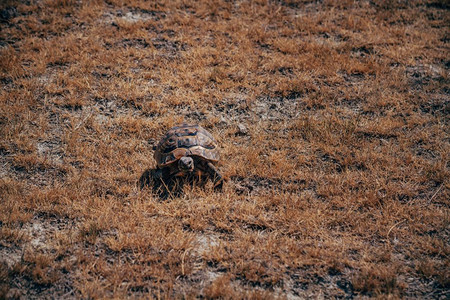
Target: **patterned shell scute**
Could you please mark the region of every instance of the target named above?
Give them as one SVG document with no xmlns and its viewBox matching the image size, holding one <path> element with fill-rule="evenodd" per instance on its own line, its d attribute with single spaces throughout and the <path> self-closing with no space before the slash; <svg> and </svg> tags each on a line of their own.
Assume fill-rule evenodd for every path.
<svg viewBox="0 0 450 300">
<path fill-rule="evenodd" d="M 163 167 L 172 163 L 184 156 L 196 156 L 215 162 L 219 160 L 219 154 L 217 148 L 217 143 L 211 134 L 199 125 L 195 125 L 181 124 L 170 129 L 163 137 L 157 146 L 154 157 L 159 167 Z"/>
</svg>

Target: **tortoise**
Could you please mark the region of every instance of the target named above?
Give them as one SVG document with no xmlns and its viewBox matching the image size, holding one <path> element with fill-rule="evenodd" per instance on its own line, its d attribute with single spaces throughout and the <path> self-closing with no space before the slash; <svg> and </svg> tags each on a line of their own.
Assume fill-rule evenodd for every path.
<svg viewBox="0 0 450 300">
<path fill-rule="evenodd" d="M 162 184 L 169 188 L 172 182 L 179 178 L 201 179 L 212 178 L 215 189 L 221 189 L 223 184 L 223 178 L 216 166 L 219 161 L 219 154 L 217 142 L 211 134 L 205 129 L 199 125 L 194 125 L 183 123 L 168 130 L 155 147 L 154 157 L 158 167 L 145 176 L 149 177 L 146 182 L 142 182 L 141 176 L 141 185 L 147 183 L 152 180 L 156 186 Z"/>
</svg>

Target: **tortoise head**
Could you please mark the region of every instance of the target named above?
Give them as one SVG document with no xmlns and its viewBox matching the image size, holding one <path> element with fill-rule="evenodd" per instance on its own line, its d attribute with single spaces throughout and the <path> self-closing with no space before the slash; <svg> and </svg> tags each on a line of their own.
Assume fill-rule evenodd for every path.
<svg viewBox="0 0 450 300">
<path fill-rule="evenodd" d="M 178 167 L 181 172 L 185 173 L 192 172 L 194 169 L 194 162 L 192 158 L 193 157 L 184 156 L 180 158 L 178 162 Z"/>
</svg>

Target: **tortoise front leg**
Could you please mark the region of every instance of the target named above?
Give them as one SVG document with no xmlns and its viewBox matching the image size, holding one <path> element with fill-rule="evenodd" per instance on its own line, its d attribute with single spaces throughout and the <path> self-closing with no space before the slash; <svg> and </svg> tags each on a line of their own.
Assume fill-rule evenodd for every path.
<svg viewBox="0 0 450 300">
<path fill-rule="evenodd" d="M 210 162 L 208 162 L 207 165 L 207 171 L 213 180 L 214 184 L 214 189 L 216 189 L 221 190 L 223 185 L 223 177 L 214 165 Z"/>
<path fill-rule="evenodd" d="M 139 181 L 139 185 L 140 189 L 142 189 L 146 187 L 151 185 L 151 182 L 153 178 L 152 173 L 155 171 L 152 169 L 148 169 L 143 172 L 144 173 L 140 176 Z"/>
<path fill-rule="evenodd" d="M 148 186 L 153 186 L 153 188 L 158 188 L 164 180 L 164 175 L 165 175 L 162 169 L 156 168 L 158 169 L 148 169 L 143 173 L 139 179 L 139 185 L 141 189 L 142 189 Z"/>
</svg>

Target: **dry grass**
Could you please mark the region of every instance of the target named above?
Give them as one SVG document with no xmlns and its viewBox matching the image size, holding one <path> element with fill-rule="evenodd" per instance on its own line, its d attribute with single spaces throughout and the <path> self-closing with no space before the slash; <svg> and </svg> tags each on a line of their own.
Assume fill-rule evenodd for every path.
<svg viewBox="0 0 450 300">
<path fill-rule="evenodd" d="M 112 298 L 234 298 L 353 297 L 358 296 L 440 298 L 449 297 L 449 111 L 449 6 L 447 1 L 215 1 L 142 1 L 8 0 L 0 3 L 0 261 L 0 297 Z M 184 195 L 163 201 L 148 190 L 137 190 L 136 181 L 146 168 L 154 166 L 152 144 L 171 126 L 181 121 L 196 122 L 209 129 L 220 141 L 223 157 L 221 169 L 228 180 L 222 192 L 213 192 L 211 187 L 187 186 Z"/>
</svg>

